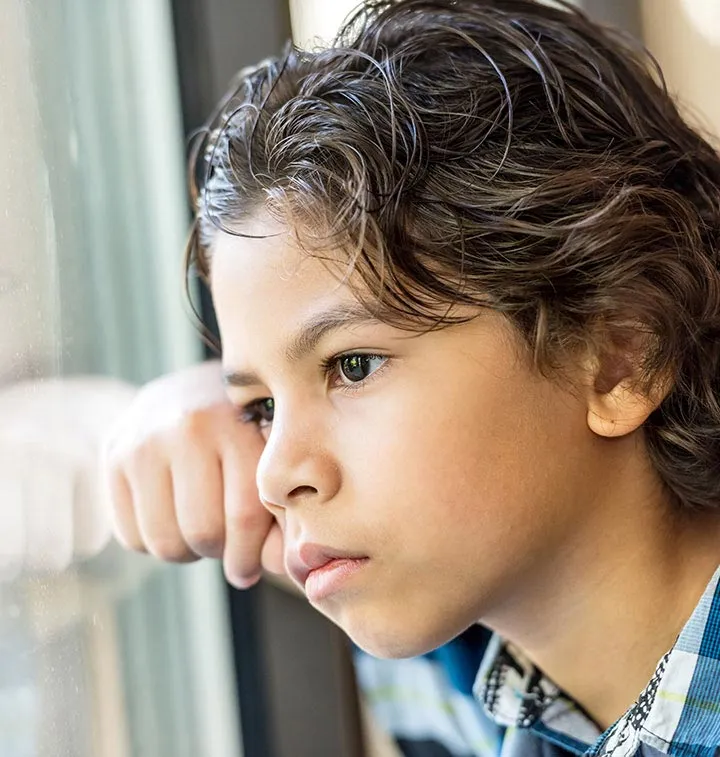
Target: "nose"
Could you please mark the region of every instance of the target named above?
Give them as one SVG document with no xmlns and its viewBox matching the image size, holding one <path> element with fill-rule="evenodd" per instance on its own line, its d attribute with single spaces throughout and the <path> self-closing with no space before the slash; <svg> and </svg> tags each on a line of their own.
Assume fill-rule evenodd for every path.
<svg viewBox="0 0 720 757">
<path fill-rule="evenodd" d="M 270 511 L 279 516 L 279 511 L 302 502 L 324 503 L 332 499 L 340 489 L 341 477 L 339 462 L 332 453 L 328 431 L 317 415 L 313 415 L 309 408 L 304 409 L 287 407 L 284 412 L 276 405 L 274 421 L 257 469 L 257 485 L 261 500 Z"/>
</svg>

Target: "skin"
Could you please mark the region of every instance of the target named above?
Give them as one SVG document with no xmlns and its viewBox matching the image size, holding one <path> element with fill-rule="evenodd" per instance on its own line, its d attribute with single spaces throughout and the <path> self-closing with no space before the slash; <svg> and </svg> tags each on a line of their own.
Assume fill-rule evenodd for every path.
<svg viewBox="0 0 720 757">
<path fill-rule="evenodd" d="M 575 696 L 604 727 L 631 705 L 691 612 L 720 559 L 718 516 L 681 518 L 667 501 L 646 456 L 639 427 L 663 396 L 645 397 L 631 390 L 631 375 L 608 390 L 596 360 L 579 361 L 572 367 L 573 387 L 538 376 L 512 328 L 501 315 L 485 311 L 467 323 L 420 335 L 375 322 L 344 324 L 326 332 L 313 348 L 289 361 L 286 351 L 304 324 L 326 311 L 358 308 L 351 290 L 340 281 L 341 266 L 321 262 L 298 249 L 287 229 L 260 218 L 242 229 L 262 239 L 218 234 L 212 249 L 212 289 L 222 338 L 224 371 L 243 381 L 228 385 L 228 397 L 265 443 L 256 474 L 260 499 L 281 526 L 287 555 L 302 542 L 313 542 L 370 558 L 337 592 L 314 605 L 368 652 L 385 657 L 415 656 L 442 644 L 479 620 L 519 645 L 549 676 Z M 338 364 L 325 376 L 322 361 L 357 353 L 373 356 L 364 381 Z M 274 400 L 273 422 L 251 420 L 264 398 Z"/>
</svg>

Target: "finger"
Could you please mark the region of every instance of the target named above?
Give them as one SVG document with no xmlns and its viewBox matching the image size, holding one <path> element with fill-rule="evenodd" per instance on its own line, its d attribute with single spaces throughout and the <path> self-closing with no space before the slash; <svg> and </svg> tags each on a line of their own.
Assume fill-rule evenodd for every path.
<svg viewBox="0 0 720 757">
<path fill-rule="evenodd" d="M 272 515 L 260 503 L 255 480 L 256 468 L 264 443 L 261 437 L 248 434 L 243 440 L 243 450 L 232 448 L 224 453 L 222 461 L 224 483 L 225 547 L 223 557 L 224 572 L 228 581 L 238 588 L 248 588 L 258 581 L 261 575 L 261 551 L 273 521 Z"/>
<path fill-rule="evenodd" d="M 223 470 L 218 456 L 211 447 L 207 454 L 196 452 L 190 459 L 181 457 L 173 459 L 172 481 L 177 522 L 185 542 L 196 555 L 217 558 L 222 557 L 225 543 L 225 520 L 223 496 Z"/>
<path fill-rule="evenodd" d="M 113 531 L 115 538 L 124 548 L 138 552 L 148 552 L 139 530 L 135 514 L 131 489 L 123 471 L 119 469 L 113 469 L 106 473 L 106 478 L 111 504 L 111 511 Z"/>
<path fill-rule="evenodd" d="M 129 483 L 135 504 L 135 512 L 139 531 L 148 552 L 159 559 L 169 562 L 190 562 L 198 559 L 185 541 L 178 525 L 174 506 L 172 478 L 169 468 L 147 463 L 129 474 Z"/>
</svg>

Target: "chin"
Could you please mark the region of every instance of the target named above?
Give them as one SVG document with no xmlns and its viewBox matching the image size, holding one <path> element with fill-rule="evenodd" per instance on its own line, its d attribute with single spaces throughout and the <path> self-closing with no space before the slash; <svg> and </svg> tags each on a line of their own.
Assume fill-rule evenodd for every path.
<svg viewBox="0 0 720 757">
<path fill-rule="evenodd" d="M 377 658 L 388 659 L 409 658 L 425 654 L 448 642 L 458 634 L 444 629 L 419 627 L 408 618 L 406 624 L 401 624 L 396 617 L 392 623 L 373 621 L 339 623 L 340 627 L 345 631 L 355 645 L 367 653 Z"/>
</svg>

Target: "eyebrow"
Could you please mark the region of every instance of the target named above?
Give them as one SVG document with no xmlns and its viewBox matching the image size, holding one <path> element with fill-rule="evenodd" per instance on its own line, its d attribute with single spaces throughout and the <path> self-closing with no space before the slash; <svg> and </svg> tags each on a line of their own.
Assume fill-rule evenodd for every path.
<svg viewBox="0 0 720 757">
<path fill-rule="evenodd" d="M 358 304 L 346 304 L 336 306 L 315 314 L 305 322 L 291 338 L 285 351 L 285 357 L 288 362 L 297 362 L 314 351 L 320 341 L 329 333 L 339 328 L 366 325 L 377 325 L 381 323 L 380 319 Z M 251 371 L 228 371 L 223 374 L 223 380 L 226 385 L 234 387 L 256 386 L 262 383 L 257 374 Z"/>
</svg>

